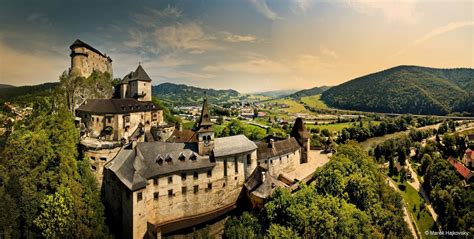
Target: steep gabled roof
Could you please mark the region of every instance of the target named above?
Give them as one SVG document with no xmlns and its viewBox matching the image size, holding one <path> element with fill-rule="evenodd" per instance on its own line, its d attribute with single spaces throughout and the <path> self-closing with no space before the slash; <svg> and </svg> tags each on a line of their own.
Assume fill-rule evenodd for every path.
<svg viewBox="0 0 474 239">
<path fill-rule="evenodd" d="M 297 151 L 300 147 L 296 139 L 292 137 L 287 139 L 271 141 L 274 139 L 269 139 L 269 142 L 262 141 L 257 143 L 258 148 L 257 151 L 257 158 L 260 159 L 268 159 L 285 155 Z"/>
<path fill-rule="evenodd" d="M 467 181 L 469 181 L 473 174 L 469 169 L 452 157 L 450 157 L 449 156 L 448 161 L 462 177 Z"/>
<path fill-rule="evenodd" d="M 151 79 L 144 69 L 140 64 L 135 71 L 131 72 L 124 76 L 124 77 L 120 83 L 123 84 L 127 84 L 131 81 L 136 81 L 136 80 L 149 82 L 153 81 Z"/>
<path fill-rule="evenodd" d="M 302 147 L 304 143 L 310 136 L 309 132 L 307 131 L 302 118 L 298 117 L 295 121 L 294 125 L 290 134 L 290 136 L 295 138 Z"/>
<path fill-rule="evenodd" d="M 212 129 L 212 125 L 210 113 L 209 114 L 208 101 L 207 96 L 204 97 L 204 99 L 201 114 L 198 126 L 198 131 L 211 131 Z"/>
</svg>

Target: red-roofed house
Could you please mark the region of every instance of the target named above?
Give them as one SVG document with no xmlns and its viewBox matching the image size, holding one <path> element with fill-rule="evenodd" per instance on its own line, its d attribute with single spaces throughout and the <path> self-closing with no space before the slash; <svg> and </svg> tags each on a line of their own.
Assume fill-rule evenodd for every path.
<svg viewBox="0 0 474 239">
<path fill-rule="evenodd" d="M 449 156 L 448 161 L 463 178 L 468 183 L 474 174 L 469 169 L 452 157 L 450 157 Z"/>
</svg>

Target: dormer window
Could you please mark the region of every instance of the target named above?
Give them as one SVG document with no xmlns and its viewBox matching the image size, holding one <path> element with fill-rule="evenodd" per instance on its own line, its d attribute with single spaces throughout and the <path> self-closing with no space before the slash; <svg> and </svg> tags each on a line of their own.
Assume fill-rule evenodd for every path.
<svg viewBox="0 0 474 239">
<path fill-rule="evenodd" d="M 179 158 L 177 158 L 181 161 L 184 161 L 186 158 L 182 152 L 179 156 Z"/>
<path fill-rule="evenodd" d="M 158 156 L 157 161 L 156 159 L 156 164 L 157 162 L 160 166 L 161 165 L 163 164 L 163 160 L 161 156 Z"/>
<path fill-rule="evenodd" d="M 198 157 L 194 154 L 193 153 L 190 157 L 190 160 L 195 161 L 197 158 Z"/>
<path fill-rule="evenodd" d="M 172 159 L 170 155 L 168 155 L 165 160 L 167 163 L 171 163 L 172 161 Z"/>
</svg>

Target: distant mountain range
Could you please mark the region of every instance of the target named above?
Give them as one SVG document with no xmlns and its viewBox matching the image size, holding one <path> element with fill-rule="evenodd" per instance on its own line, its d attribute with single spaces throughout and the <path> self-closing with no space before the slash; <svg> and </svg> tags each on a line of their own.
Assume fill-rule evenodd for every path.
<svg viewBox="0 0 474 239">
<path fill-rule="evenodd" d="M 24 86 L 17 87 L 8 85 L 0 85 L 0 101 L 20 101 L 25 100 L 31 97 L 46 95 L 50 94 L 52 90 L 58 86 L 60 82 L 54 82 L 50 83 L 46 83 L 38 85 Z"/>
<path fill-rule="evenodd" d="M 272 98 L 278 98 L 287 96 L 292 94 L 298 91 L 299 90 L 293 90 L 289 89 L 291 90 L 280 90 L 270 91 L 254 93 L 253 95 L 259 95 L 266 96 Z"/>
<path fill-rule="evenodd" d="M 16 86 L 5 84 L 0 84 L 0 89 L 8 88 L 12 88 Z"/>
<path fill-rule="evenodd" d="M 330 86 L 323 86 L 319 87 L 316 87 L 308 89 L 301 90 L 287 96 L 294 99 L 299 99 L 302 97 L 315 95 L 320 94 L 327 90 L 331 88 Z"/>
<path fill-rule="evenodd" d="M 332 107 L 344 109 L 368 111 L 398 113 L 427 114 L 435 114 L 442 115 L 454 112 L 467 112 L 474 113 L 474 69 L 468 68 L 446 69 L 442 69 L 414 66 L 399 66 L 382 71 L 354 79 L 332 88 L 322 93 L 321 99 L 327 104 Z"/>
<path fill-rule="evenodd" d="M 188 105 L 192 105 L 201 102 L 206 92 L 209 102 L 214 103 L 221 103 L 228 102 L 234 100 L 238 100 L 245 97 L 238 92 L 232 89 L 224 90 L 207 89 L 184 85 L 184 84 L 163 83 L 158 85 L 152 86 L 153 97 L 154 96 L 158 98 L 167 102 Z"/>
</svg>

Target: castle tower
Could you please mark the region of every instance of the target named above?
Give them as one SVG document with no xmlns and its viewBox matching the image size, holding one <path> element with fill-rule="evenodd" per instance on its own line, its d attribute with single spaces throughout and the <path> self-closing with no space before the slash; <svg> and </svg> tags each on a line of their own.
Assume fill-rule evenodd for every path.
<svg viewBox="0 0 474 239">
<path fill-rule="evenodd" d="M 125 79 L 124 79 L 127 83 L 128 92 L 128 97 L 136 99 L 140 101 L 152 101 L 152 92 L 151 87 L 152 80 L 141 65 L 140 63 L 136 70 L 127 75 Z M 122 93 L 121 93 L 121 95 L 127 95 Z"/>
<path fill-rule="evenodd" d="M 71 59 L 71 65 L 70 69 L 69 74 L 74 76 L 89 77 L 93 71 L 108 72 L 112 77 L 112 62 L 111 58 L 107 56 L 98 50 L 84 42 L 78 39 L 70 46 L 71 51 L 70 55 Z"/>
<path fill-rule="evenodd" d="M 310 135 L 308 131 L 307 131 L 302 118 L 298 117 L 295 121 L 294 125 L 290 134 L 290 136 L 295 138 L 302 149 L 301 152 L 300 163 L 307 163 L 309 158 L 308 156 L 310 148 Z"/>
<path fill-rule="evenodd" d="M 207 96 L 205 96 L 201 113 L 200 119 L 198 123 L 197 133 L 198 141 L 198 153 L 201 155 L 208 155 L 213 150 L 214 144 L 214 132 L 208 107 L 208 101 Z"/>
</svg>

